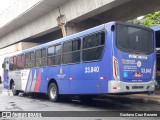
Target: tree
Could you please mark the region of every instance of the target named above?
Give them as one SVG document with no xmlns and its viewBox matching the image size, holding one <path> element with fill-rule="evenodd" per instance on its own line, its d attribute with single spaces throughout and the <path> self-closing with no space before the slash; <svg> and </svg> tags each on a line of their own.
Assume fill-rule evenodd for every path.
<svg viewBox="0 0 160 120">
<path fill-rule="evenodd" d="M 160 11 L 156 12 L 146 15 L 141 19 L 136 19 L 138 18 L 131 20 L 129 20 L 129 22 L 133 22 L 131 23 L 142 25 L 147 27 L 156 26 L 160 24 Z"/>
</svg>

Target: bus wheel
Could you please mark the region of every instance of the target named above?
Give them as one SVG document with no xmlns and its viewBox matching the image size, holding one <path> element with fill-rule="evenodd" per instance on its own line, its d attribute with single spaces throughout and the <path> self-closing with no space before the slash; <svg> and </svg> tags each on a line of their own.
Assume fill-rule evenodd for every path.
<svg viewBox="0 0 160 120">
<path fill-rule="evenodd" d="M 14 96 L 19 94 L 19 93 L 15 88 L 15 83 L 13 81 L 12 86 L 12 92 Z"/>
<path fill-rule="evenodd" d="M 50 101 L 55 102 L 59 101 L 58 100 L 59 95 L 58 94 L 58 89 L 56 84 L 54 83 L 52 83 L 49 85 L 48 94 Z"/>
</svg>

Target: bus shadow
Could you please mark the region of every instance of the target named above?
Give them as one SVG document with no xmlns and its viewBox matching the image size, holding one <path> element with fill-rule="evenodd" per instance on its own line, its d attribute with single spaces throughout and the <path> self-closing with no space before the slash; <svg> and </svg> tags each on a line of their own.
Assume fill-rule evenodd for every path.
<svg viewBox="0 0 160 120">
<path fill-rule="evenodd" d="M 54 103 L 54 104 L 58 103 L 59 104 L 70 105 L 74 107 L 88 108 L 92 107 L 93 108 L 104 110 L 128 110 L 131 108 L 127 105 L 129 104 L 133 104 L 131 102 L 123 101 L 119 101 L 111 99 L 105 99 L 107 98 L 101 99 L 99 99 L 95 98 L 89 102 L 85 103 L 83 101 L 83 103 L 78 99 L 76 100 L 75 98 L 74 100 L 70 98 L 67 96 L 63 96 L 60 100 L 59 102 Z M 21 95 L 20 96 L 31 98 L 29 99 L 39 100 L 43 102 L 50 102 L 48 96 L 44 94 L 38 93 L 39 94 L 35 93 L 37 94 L 31 93 L 33 94 L 23 95 L 25 96 Z"/>
<path fill-rule="evenodd" d="M 131 103 L 117 102 L 117 101 L 109 99 L 95 99 L 97 98 L 94 99 L 88 103 L 81 103 L 80 101 L 78 102 L 72 101 L 72 104 L 76 106 L 77 105 L 79 105 L 83 107 L 91 107 L 103 110 L 127 110 L 131 107 L 126 106 L 126 104 L 133 104 Z"/>
</svg>

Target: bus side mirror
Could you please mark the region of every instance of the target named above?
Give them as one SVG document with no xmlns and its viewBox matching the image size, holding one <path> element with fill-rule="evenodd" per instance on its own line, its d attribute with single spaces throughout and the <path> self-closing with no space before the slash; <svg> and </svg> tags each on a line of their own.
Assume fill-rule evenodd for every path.
<svg viewBox="0 0 160 120">
<path fill-rule="evenodd" d="M 5 68 L 5 64 L 3 62 L 2 67 L 3 68 Z"/>
</svg>

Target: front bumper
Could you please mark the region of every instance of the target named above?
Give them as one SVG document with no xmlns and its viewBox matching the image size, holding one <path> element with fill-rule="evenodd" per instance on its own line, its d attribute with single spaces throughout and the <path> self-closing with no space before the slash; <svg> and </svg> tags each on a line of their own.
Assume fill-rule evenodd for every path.
<svg viewBox="0 0 160 120">
<path fill-rule="evenodd" d="M 154 79 L 154 81 L 144 82 L 129 82 L 131 83 L 127 82 L 112 80 L 110 80 L 108 86 L 108 93 L 128 93 L 145 92 L 154 91 L 155 89 L 155 83 L 156 83 Z"/>
</svg>

